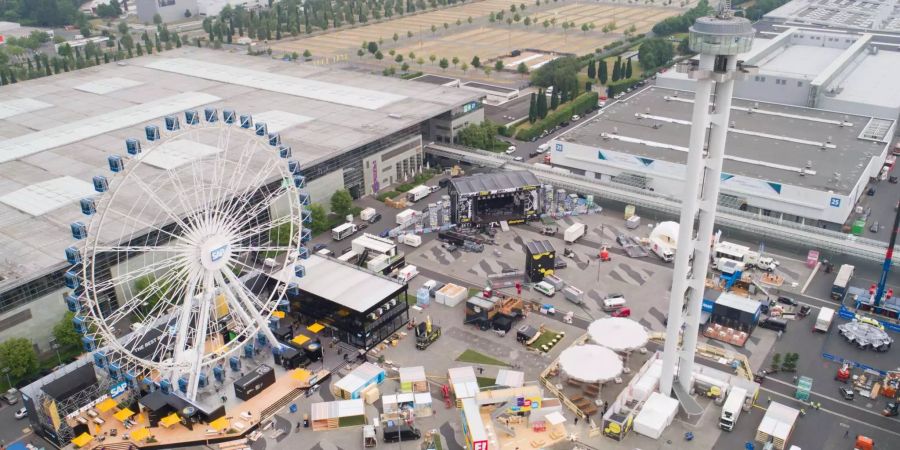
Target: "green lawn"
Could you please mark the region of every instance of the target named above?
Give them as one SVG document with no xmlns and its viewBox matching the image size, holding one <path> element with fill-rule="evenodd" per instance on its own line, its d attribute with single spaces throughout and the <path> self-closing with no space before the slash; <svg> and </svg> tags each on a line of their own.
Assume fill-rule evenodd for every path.
<svg viewBox="0 0 900 450">
<path fill-rule="evenodd" d="M 479 387 L 479 388 L 484 388 L 494 386 L 496 383 L 496 379 L 488 377 L 476 377 L 477 383 Z"/>
<path fill-rule="evenodd" d="M 539 336 L 529 347 L 542 351 L 541 346 L 546 344 L 548 347 L 552 348 L 551 342 L 557 334 L 561 334 L 561 333 L 548 329 Z M 562 339 L 556 343 L 557 346 Z M 564 340 L 564 334 L 563 337 Z"/>
<path fill-rule="evenodd" d="M 502 361 L 471 349 L 467 349 L 455 359 L 456 361 L 477 364 L 501 366 L 508 367 L 508 363 Z"/>
</svg>

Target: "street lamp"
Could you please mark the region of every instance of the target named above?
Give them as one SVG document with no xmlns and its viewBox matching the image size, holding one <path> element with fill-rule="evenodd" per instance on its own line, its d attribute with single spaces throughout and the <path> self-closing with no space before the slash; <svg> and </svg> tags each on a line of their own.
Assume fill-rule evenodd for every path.
<svg viewBox="0 0 900 450">
<path fill-rule="evenodd" d="M 56 341 L 55 339 L 54 339 L 50 341 L 50 345 L 52 349 L 54 349 L 55 352 L 58 360 L 58 365 L 62 365 L 61 357 L 59 351 L 60 346 L 59 345 Z"/>
<path fill-rule="evenodd" d="M 2 369 L 2 373 L 6 376 L 7 382 L 10 388 L 12 387 L 12 385 L 9 374 L 11 370 L 9 367 L 3 367 Z"/>
</svg>

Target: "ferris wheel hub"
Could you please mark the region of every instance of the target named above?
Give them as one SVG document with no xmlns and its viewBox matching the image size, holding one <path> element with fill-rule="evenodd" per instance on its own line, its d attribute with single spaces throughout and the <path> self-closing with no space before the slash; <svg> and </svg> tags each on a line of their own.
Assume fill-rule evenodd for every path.
<svg viewBox="0 0 900 450">
<path fill-rule="evenodd" d="M 205 269 L 216 271 L 225 267 L 230 259 L 231 253 L 231 240 L 226 236 L 217 234 L 206 238 L 200 247 L 200 257 L 201 263 Z"/>
</svg>

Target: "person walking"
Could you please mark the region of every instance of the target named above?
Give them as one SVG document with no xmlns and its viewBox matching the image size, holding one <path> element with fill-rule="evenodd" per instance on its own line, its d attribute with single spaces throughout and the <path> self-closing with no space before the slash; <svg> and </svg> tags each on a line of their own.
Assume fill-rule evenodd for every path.
<svg viewBox="0 0 900 450">
<path fill-rule="evenodd" d="M 843 437 L 844 439 L 848 438 L 849 433 L 849 429 L 846 429 L 844 434 Z"/>
</svg>

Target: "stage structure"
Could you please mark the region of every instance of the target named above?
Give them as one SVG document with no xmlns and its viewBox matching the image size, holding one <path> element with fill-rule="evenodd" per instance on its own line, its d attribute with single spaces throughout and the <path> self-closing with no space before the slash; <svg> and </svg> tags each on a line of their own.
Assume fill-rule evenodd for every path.
<svg viewBox="0 0 900 450">
<path fill-rule="evenodd" d="M 543 186 L 529 170 L 481 174 L 453 179 L 449 188 L 451 215 L 452 223 L 464 227 L 476 227 L 505 221 L 509 224 L 518 224 L 537 219 L 544 211 L 544 203 Z"/>
</svg>

